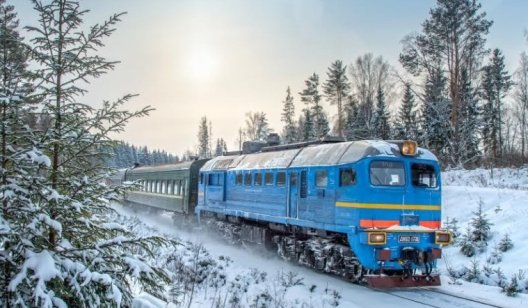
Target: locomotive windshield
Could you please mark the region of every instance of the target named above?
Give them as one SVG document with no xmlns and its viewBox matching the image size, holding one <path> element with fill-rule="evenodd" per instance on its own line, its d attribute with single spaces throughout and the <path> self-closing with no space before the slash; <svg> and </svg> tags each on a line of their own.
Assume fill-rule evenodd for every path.
<svg viewBox="0 0 528 308">
<path fill-rule="evenodd" d="M 436 188 L 438 184 L 437 181 L 437 176 L 434 167 L 430 165 L 426 164 L 412 164 L 411 167 L 412 184 L 417 187 L 432 188 Z"/>
<path fill-rule="evenodd" d="M 373 161 L 370 166 L 370 180 L 372 185 L 379 186 L 405 186 L 405 179 L 404 166 L 402 162 L 390 161 Z"/>
</svg>

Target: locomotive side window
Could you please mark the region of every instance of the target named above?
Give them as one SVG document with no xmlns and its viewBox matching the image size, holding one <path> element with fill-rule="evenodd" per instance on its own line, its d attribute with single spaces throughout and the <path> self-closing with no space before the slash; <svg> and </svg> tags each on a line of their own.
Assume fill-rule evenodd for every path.
<svg viewBox="0 0 528 308">
<path fill-rule="evenodd" d="M 286 176 L 285 172 L 278 172 L 277 175 L 277 186 L 284 186 L 286 182 Z"/>
<path fill-rule="evenodd" d="M 413 186 L 427 188 L 436 188 L 438 184 L 437 181 L 437 176 L 433 166 L 426 164 L 411 164 L 411 172 L 412 182 Z"/>
<path fill-rule="evenodd" d="M 402 162 L 392 161 L 373 161 L 370 166 L 370 180 L 372 185 L 379 186 L 405 186 L 405 177 L 404 166 Z"/>
<path fill-rule="evenodd" d="M 203 182 L 204 174 L 202 173 L 200 173 L 200 184 L 203 184 L 204 180 Z"/>
<path fill-rule="evenodd" d="M 316 172 L 316 186 L 319 187 L 326 187 L 328 183 L 328 176 L 327 171 L 323 170 Z"/>
<path fill-rule="evenodd" d="M 238 185 L 242 185 L 243 180 L 243 176 L 242 173 L 237 173 L 236 176 L 236 180 L 235 184 Z"/>
<path fill-rule="evenodd" d="M 255 180 L 254 185 L 257 186 L 261 186 L 262 184 L 262 172 L 261 174 L 260 172 L 255 174 Z"/>
<path fill-rule="evenodd" d="M 265 185 L 273 185 L 273 173 L 269 173 L 269 172 L 265 174 Z"/>
<path fill-rule="evenodd" d="M 341 186 L 351 186 L 355 184 L 356 184 L 356 172 L 355 170 L 350 168 L 345 168 L 347 169 L 340 169 L 339 184 Z"/>
<path fill-rule="evenodd" d="M 246 173 L 244 177 L 244 185 L 249 186 L 251 186 L 252 182 L 252 174 L 250 173 Z"/>
</svg>

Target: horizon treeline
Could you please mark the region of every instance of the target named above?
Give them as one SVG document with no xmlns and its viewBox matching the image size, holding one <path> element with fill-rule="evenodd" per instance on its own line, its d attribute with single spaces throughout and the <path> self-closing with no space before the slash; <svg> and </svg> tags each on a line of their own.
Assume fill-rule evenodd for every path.
<svg viewBox="0 0 528 308">
<path fill-rule="evenodd" d="M 127 143 L 121 143 L 108 149 L 111 156 L 107 161 L 108 167 L 119 168 L 129 168 L 137 165 L 142 166 L 170 164 L 176 163 L 180 161 L 178 156 L 159 149 L 150 150 L 147 146 L 138 146 Z"/>
</svg>

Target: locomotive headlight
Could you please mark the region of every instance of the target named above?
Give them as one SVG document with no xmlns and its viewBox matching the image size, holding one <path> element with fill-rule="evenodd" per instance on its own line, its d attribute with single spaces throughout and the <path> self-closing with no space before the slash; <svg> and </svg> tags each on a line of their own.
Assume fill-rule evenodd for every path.
<svg viewBox="0 0 528 308">
<path fill-rule="evenodd" d="M 386 244 L 386 233 L 384 232 L 369 232 L 368 235 L 368 244 L 371 245 L 382 245 Z"/>
<path fill-rule="evenodd" d="M 437 231 L 436 233 L 435 231 L 435 244 L 442 245 L 446 245 L 450 244 L 452 239 L 451 234 L 450 232 L 441 231 Z"/>
<path fill-rule="evenodd" d="M 411 156 L 417 155 L 416 154 L 417 148 L 417 144 L 415 141 L 407 140 L 405 141 L 404 141 L 402 145 L 401 150 L 402 155 Z"/>
</svg>

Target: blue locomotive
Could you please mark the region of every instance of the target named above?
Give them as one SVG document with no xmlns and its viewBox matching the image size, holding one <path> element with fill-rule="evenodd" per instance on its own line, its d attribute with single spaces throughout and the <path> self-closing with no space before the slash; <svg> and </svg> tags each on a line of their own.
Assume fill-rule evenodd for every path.
<svg viewBox="0 0 528 308">
<path fill-rule="evenodd" d="M 275 248 L 282 257 L 322 271 L 333 273 L 354 281 L 366 280 L 373 287 L 440 285 L 440 280 L 435 271 L 437 259 L 441 258 L 441 247 L 451 242 L 451 234 L 441 230 L 441 202 L 440 169 L 436 157 L 426 149 L 420 148 L 413 141 L 354 141 L 348 142 L 266 147 L 255 153 L 224 156 L 193 163 L 200 167 L 195 180 L 197 186 L 195 204 L 188 205 L 186 209 L 192 208 L 200 220 L 214 221 L 228 236 L 259 243 Z M 142 195 L 170 196 L 171 188 L 162 188 L 174 181 L 170 176 L 157 173 L 146 174 L 153 166 L 129 170 L 127 178 L 143 182 Z M 194 174 L 190 169 L 180 168 L 192 179 Z M 157 202 L 151 200 L 142 204 L 152 205 Z M 144 179 L 152 179 L 155 184 L 148 184 Z M 127 199 L 138 201 L 132 195 Z M 193 196 L 188 196 L 189 203 Z"/>
</svg>

